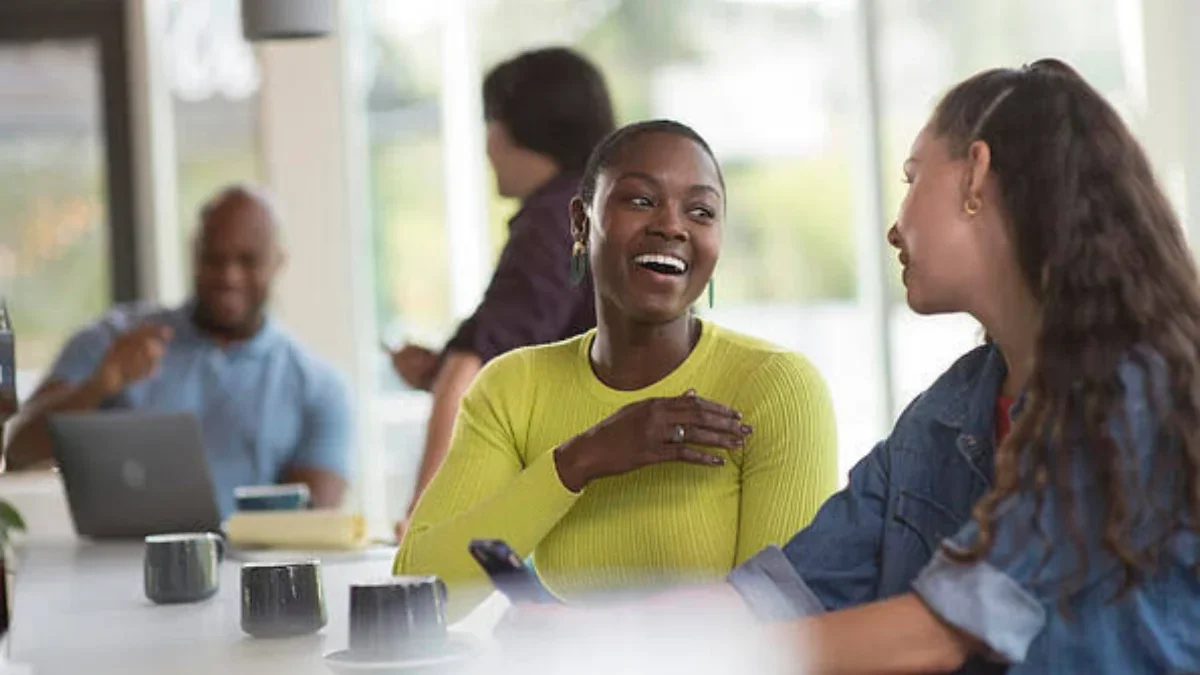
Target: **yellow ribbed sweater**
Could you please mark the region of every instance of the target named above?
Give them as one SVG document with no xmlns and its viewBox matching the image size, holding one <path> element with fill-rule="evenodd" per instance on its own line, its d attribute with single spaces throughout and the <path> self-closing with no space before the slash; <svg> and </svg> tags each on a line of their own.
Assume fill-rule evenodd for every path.
<svg viewBox="0 0 1200 675">
<path fill-rule="evenodd" d="M 804 357 L 702 321 L 701 337 L 686 361 L 661 381 L 638 391 L 611 390 L 594 376 L 588 355 L 595 331 L 565 342 L 514 351 L 487 364 L 463 399 L 447 458 L 417 506 L 393 567 L 396 574 L 437 574 L 448 585 L 450 620 L 462 618 L 492 590 L 484 574 L 466 551 L 473 538 L 505 539 L 523 558 L 533 554 L 536 571 L 546 587 L 567 602 L 597 591 L 665 586 L 718 579 L 767 545 L 783 543 L 811 520 L 819 506 L 836 489 L 836 434 L 832 403 L 820 374 Z M 652 397 L 679 396 L 689 389 L 741 412 L 754 431 L 742 451 L 706 450 L 723 455 L 728 462 L 720 469 L 673 462 L 595 481 L 577 495 L 561 485 L 552 451 L 628 404 Z"/>
</svg>

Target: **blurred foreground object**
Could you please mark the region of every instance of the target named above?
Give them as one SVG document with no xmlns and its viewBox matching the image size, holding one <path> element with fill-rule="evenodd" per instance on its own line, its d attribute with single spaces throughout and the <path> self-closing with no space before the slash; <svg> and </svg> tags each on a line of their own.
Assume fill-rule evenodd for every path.
<svg viewBox="0 0 1200 675">
<path fill-rule="evenodd" d="M 747 620 L 743 614 L 730 615 L 719 608 L 681 601 L 670 606 L 634 606 L 577 611 L 568 608 L 564 611 L 519 605 L 513 611 L 544 613 L 544 620 L 516 621 L 527 629 L 503 630 L 497 635 L 503 646 L 489 653 L 477 671 L 497 675 L 538 675 L 569 672 L 573 675 L 669 675 L 740 675 L 747 672 L 764 675 L 799 675 L 805 671 L 796 651 L 795 640 L 786 641 L 764 624 Z"/>
</svg>

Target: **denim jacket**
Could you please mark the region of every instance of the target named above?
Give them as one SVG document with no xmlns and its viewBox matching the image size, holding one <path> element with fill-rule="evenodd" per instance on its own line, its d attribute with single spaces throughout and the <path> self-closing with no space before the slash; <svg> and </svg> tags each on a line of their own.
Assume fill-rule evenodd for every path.
<svg viewBox="0 0 1200 675">
<path fill-rule="evenodd" d="M 1191 532 L 1175 535 L 1158 571 L 1129 592 L 1114 599 L 1121 585 L 1118 562 L 1102 546 L 1103 525 L 1085 517 L 1082 528 L 1088 564 L 1081 580 L 1078 554 L 1053 503 L 1046 500 L 1038 520 L 1046 537 L 1032 530 L 1034 498 L 1020 494 L 997 507 L 994 545 L 984 559 L 972 564 L 955 564 L 940 551 L 941 544 L 960 549 L 971 544 L 979 534 L 970 509 L 990 489 L 993 478 L 995 402 L 1006 371 L 999 349 L 989 344 L 968 353 L 905 410 L 891 434 L 851 470 L 848 487 L 828 500 L 809 525 L 782 548 L 768 548 L 731 573 L 729 580 L 761 618 L 782 619 L 815 614 L 914 592 L 942 619 L 980 640 L 992 653 L 972 658 L 959 673 L 1062 673 L 1200 673 L 1200 538 Z M 1112 430 L 1119 447 L 1147 472 L 1158 431 L 1147 397 L 1145 369 L 1127 361 L 1120 368 L 1125 391 L 1125 416 Z M 1105 493 L 1076 466 L 1077 513 L 1094 513 Z M 1061 610 L 1066 579 L 1079 591 L 1068 594 L 1066 615 Z M 1145 523 L 1149 535 L 1155 524 Z"/>
</svg>

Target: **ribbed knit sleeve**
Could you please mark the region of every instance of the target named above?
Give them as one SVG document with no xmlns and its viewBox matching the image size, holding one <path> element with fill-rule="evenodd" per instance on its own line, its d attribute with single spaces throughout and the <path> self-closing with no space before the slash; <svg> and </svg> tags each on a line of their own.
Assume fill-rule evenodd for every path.
<svg viewBox="0 0 1200 675">
<path fill-rule="evenodd" d="M 739 565 L 768 545 L 780 545 L 810 522 L 821 505 L 837 488 L 837 468 L 836 427 L 831 397 L 819 372 L 806 358 L 794 353 L 776 353 L 752 370 L 742 385 L 734 404 L 735 409 L 754 412 L 745 420 L 755 429 L 744 450 L 739 522 L 735 565 Z"/>
<path fill-rule="evenodd" d="M 485 368 L 463 400 L 446 460 L 422 497 L 412 517 L 394 564 L 395 574 L 435 574 L 448 586 L 448 619 L 452 622 L 465 616 L 492 591 L 491 583 L 467 550 L 468 542 L 476 538 L 503 539 L 520 555 L 526 558 L 580 497 L 563 486 L 557 472 L 553 452 L 544 452 L 525 466 L 518 453 L 511 411 L 529 409 L 529 402 L 521 400 L 527 376 L 518 358 L 502 357 Z"/>
</svg>

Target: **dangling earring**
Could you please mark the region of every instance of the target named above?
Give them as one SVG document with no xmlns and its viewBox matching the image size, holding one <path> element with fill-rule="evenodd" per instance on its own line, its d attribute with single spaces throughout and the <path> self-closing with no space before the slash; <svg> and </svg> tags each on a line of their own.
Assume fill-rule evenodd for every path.
<svg viewBox="0 0 1200 675">
<path fill-rule="evenodd" d="M 970 216 L 977 215 L 982 205 L 981 198 L 977 196 L 973 195 L 966 200 L 964 204 L 964 211 Z"/>
<path fill-rule="evenodd" d="M 569 278 L 570 282 L 573 286 L 580 286 L 587 274 L 587 253 L 586 248 L 583 243 L 579 241 L 575 241 L 572 249 Z"/>
<path fill-rule="evenodd" d="M 710 277 L 710 281 L 708 283 L 707 293 L 708 299 L 708 306 L 711 310 L 714 306 L 715 286 L 715 279 Z"/>
</svg>

